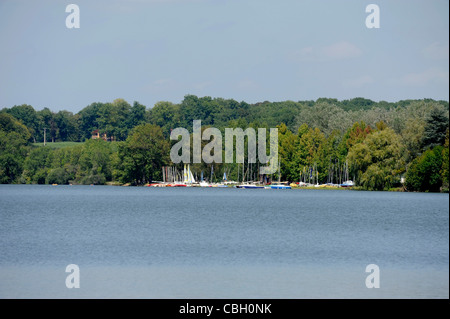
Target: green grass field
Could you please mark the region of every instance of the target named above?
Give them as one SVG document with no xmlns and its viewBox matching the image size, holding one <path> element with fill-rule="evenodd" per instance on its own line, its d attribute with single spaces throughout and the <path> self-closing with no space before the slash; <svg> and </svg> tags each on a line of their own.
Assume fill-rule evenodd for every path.
<svg viewBox="0 0 450 319">
<path fill-rule="evenodd" d="M 57 142 L 51 143 L 53 142 L 47 142 L 45 146 L 50 148 L 57 149 L 71 146 L 80 145 L 84 143 L 82 142 Z M 33 143 L 32 146 L 43 147 L 44 145 L 44 143 Z"/>
</svg>

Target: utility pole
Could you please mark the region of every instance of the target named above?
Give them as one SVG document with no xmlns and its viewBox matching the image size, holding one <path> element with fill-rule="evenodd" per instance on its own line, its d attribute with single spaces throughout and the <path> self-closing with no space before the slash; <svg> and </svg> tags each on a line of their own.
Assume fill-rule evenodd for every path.
<svg viewBox="0 0 450 319">
<path fill-rule="evenodd" d="M 46 128 L 44 128 L 44 147 L 46 144 Z"/>
</svg>

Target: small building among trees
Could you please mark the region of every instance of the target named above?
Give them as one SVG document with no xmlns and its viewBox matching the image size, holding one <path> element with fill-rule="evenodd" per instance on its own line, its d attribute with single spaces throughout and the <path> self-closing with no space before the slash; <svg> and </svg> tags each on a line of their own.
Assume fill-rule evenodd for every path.
<svg viewBox="0 0 450 319">
<path fill-rule="evenodd" d="M 91 133 L 92 137 L 92 139 L 97 139 L 101 138 L 106 141 L 114 141 L 114 136 L 112 136 L 108 137 L 106 133 L 101 134 L 99 130 L 97 129 Z"/>
</svg>

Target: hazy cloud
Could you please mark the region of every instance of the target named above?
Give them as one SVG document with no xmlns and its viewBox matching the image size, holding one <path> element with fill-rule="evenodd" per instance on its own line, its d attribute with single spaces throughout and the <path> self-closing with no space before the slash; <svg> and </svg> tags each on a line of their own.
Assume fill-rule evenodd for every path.
<svg viewBox="0 0 450 319">
<path fill-rule="evenodd" d="M 424 86 L 428 84 L 433 82 L 442 83 L 447 83 L 448 85 L 449 79 L 449 72 L 440 68 L 430 68 L 420 72 L 414 73 L 410 73 L 405 75 L 399 79 L 393 81 L 394 83 L 407 86 Z"/>
<path fill-rule="evenodd" d="M 351 43 L 344 41 L 343 42 L 339 42 L 323 48 L 321 50 L 321 55 L 330 59 L 342 59 L 353 58 L 361 56 L 362 52 L 362 50 L 360 49 L 355 45 Z"/>
<path fill-rule="evenodd" d="M 208 0 L 125 0 L 110 0 L 108 4 L 105 8 L 105 10 L 126 13 L 134 13 L 138 11 L 142 10 L 142 6 L 147 4 L 151 5 L 156 4 L 168 4 L 187 3 L 191 3 L 204 2 Z"/>
<path fill-rule="evenodd" d="M 246 90 L 252 90 L 257 89 L 260 87 L 254 81 L 247 79 L 246 79 L 238 82 L 237 86 L 239 89 Z"/>
<path fill-rule="evenodd" d="M 155 93 L 156 92 L 161 92 L 169 90 L 174 88 L 176 85 L 175 81 L 169 78 L 164 78 L 162 79 L 158 79 L 143 87 L 143 90 L 149 92 Z"/>
<path fill-rule="evenodd" d="M 301 62 L 318 61 L 327 61 L 349 59 L 358 57 L 362 55 L 362 50 L 355 45 L 349 42 L 345 41 L 341 41 L 330 45 L 316 48 L 311 46 L 303 48 L 291 54 L 291 59 Z"/>
<path fill-rule="evenodd" d="M 425 57 L 430 59 L 437 60 L 449 60 L 449 44 L 443 44 L 439 42 L 434 42 L 423 50 L 423 53 Z"/>
<path fill-rule="evenodd" d="M 212 84 L 210 81 L 206 81 L 204 82 L 194 83 L 193 86 L 194 89 L 198 90 L 202 90 L 208 87 Z"/>
<path fill-rule="evenodd" d="M 360 88 L 368 84 L 370 84 L 374 82 L 373 78 L 372 77 L 368 75 L 366 75 L 356 78 L 344 80 L 342 83 L 342 86 L 346 88 Z"/>
</svg>

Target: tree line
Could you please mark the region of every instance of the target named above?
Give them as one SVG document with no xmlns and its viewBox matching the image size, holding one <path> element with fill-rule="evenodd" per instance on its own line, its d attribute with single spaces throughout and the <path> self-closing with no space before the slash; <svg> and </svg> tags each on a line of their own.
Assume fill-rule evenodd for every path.
<svg viewBox="0 0 450 319">
<path fill-rule="evenodd" d="M 295 182 L 311 176 L 313 171 L 316 183 L 335 183 L 345 177 L 354 180 L 359 187 L 370 190 L 385 190 L 399 186 L 411 191 L 439 191 L 448 189 L 448 148 L 449 102 L 428 99 L 393 102 L 376 102 L 362 98 L 340 101 L 333 99 L 322 98 L 315 101 L 300 101 L 266 102 L 250 104 L 229 99 L 202 97 L 187 95 L 180 104 L 162 101 L 149 108 L 135 101 L 132 105 L 120 98 L 110 103 L 92 103 L 76 114 L 66 111 L 51 112 L 47 107 L 37 112 L 31 105 L 20 105 L 2 109 L 0 113 L 0 183 L 56 183 L 103 184 L 110 181 L 140 185 L 162 178 L 161 167 L 168 165 L 177 166 L 170 162 L 170 148 L 176 142 L 169 139 L 171 130 L 177 127 L 184 127 L 192 131 L 192 120 L 202 120 L 202 128 L 215 127 L 223 132 L 225 128 L 266 128 L 277 127 L 279 132 L 280 179 Z M 202 170 L 209 179 L 220 179 L 224 171 L 234 180 L 246 178 L 252 180 L 259 178 L 257 166 L 247 162 L 243 165 L 233 164 L 196 164 L 191 167 L 198 176 Z M 47 135 L 47 142 L 85 142 L 73 146 L 56 149 L 34 145 L 44 140 L 44 127 Z M 113 142 L 91 139 L 91 133 L 97 129 L 101 135 L 112 137 Z"/>
</svg>

